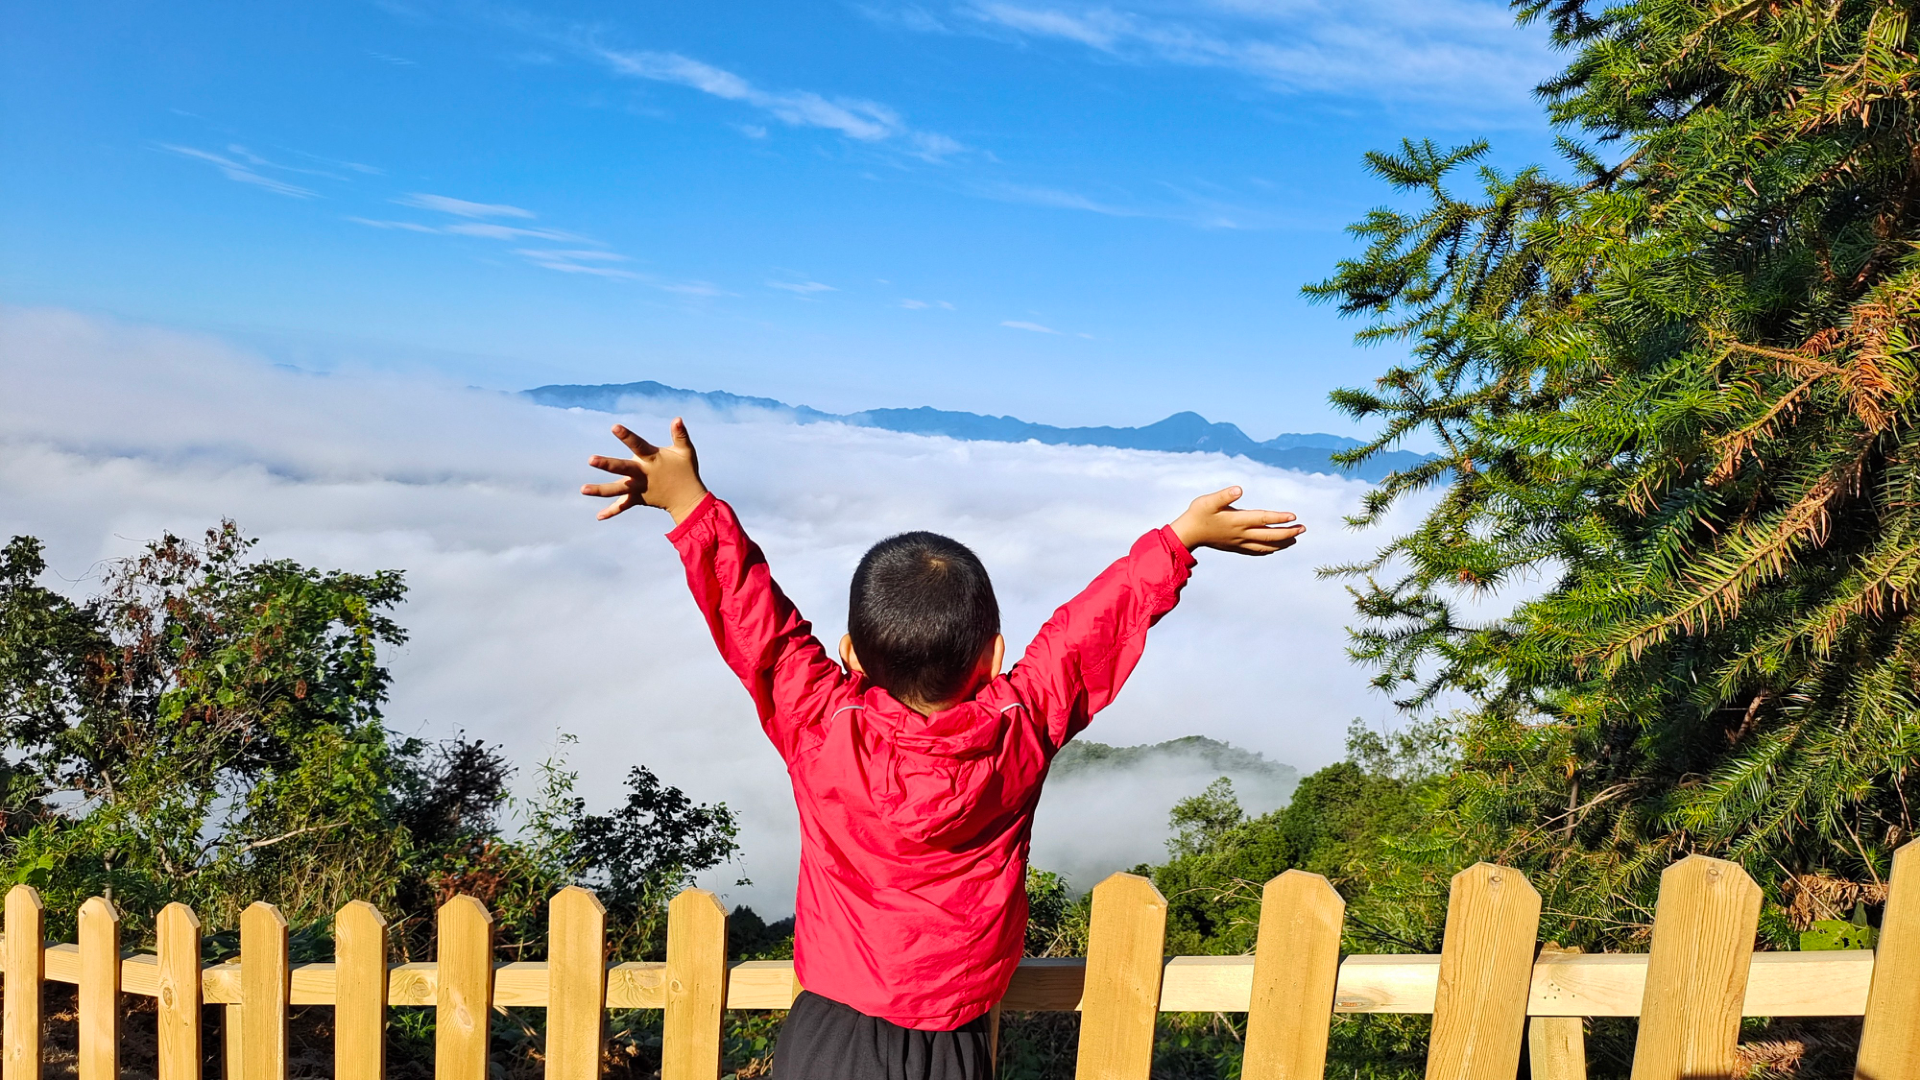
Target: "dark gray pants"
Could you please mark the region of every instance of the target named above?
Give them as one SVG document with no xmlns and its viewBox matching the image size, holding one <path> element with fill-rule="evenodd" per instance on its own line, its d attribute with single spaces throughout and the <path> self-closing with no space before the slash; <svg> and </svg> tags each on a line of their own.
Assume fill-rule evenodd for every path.
<svg viewBox="0 0 1920 1080">
<path fill-rule="evenodd" d="M 777 1037 L 771 1080 L 991 1080 L 988 1018 L 984 1015 L 953 1031 L 924 1031 L 905 1028 L 804 990 L 796 999 Z"/>
</svg>

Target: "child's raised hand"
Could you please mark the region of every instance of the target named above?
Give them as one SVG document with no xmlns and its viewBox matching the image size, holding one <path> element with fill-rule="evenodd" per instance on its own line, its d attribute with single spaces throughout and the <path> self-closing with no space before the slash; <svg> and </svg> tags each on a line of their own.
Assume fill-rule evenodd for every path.
<svg viewBox="0 0 1920 1080">
<path fill-rule="evenodd" d="M 682 420 L 676 417 L 671 426 L 671 445 L 657 448 L 622 425 L 614 425 L 611 432 L 634 453 L 631 458 L 590 457 L 590 466 L 623 477 L 615 482 L 583 485 L 581 494 L 617 500 L 597 513 L 598 520 L 609 519 L 636 505 L 647 505 L 667 510 L 677 526 L 697 507 L 708 492 L 699 475 L 697 456 Z"/>
<path fill-rule="evenodd" d="M 1261 510 L 1240 510 L 1230 504 L 1244 493 L 1236 486 L 1195 498 L 1187 510 L 1171 525 L 1177 536 L 1190 550 L 1203 547 L 1255 556 L 1266 555 L 1292 546 L 1305 527 L 1291 524 L 1296 516 L 1288 512 Z"/>
</svg>

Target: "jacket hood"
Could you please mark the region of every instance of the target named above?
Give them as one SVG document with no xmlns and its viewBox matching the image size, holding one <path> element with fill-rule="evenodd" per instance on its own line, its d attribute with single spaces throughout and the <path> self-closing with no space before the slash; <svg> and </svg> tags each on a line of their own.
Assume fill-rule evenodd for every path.
<svg viewBox="0 0 1920 1080">
<path fill-rule="evenodd" d="M 914 842 L 944 847 L 959 846 L 1005 812 L 998 794 L 1002 779 L 993 765 L 1010 721 L 1005 712 L 977 698 L 927 717 L 905 706 L 886 692 L 875 687 L 866 694 L 862 720 L 874 741 L 870 781 L 877 804 L 896 831 Z"/>
</svg>

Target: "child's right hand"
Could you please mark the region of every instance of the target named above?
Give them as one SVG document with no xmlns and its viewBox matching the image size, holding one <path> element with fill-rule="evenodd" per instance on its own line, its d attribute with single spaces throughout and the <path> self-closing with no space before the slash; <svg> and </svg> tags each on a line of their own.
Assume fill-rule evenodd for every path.
<svg viewBox="0 0 1920 1080">
<path fill-rule="evenodd" d="M 677 525 L 696 509 L 708 493 L 699 475 L 697 456 L 682 420 L 676 417 L 671 424 L 671 445 L 657 448 L 622 425 L 614 425 L 611 432 L 633 452 L 633 457 L 619 459 L 596 456 L 589 458 L 590 466 L 625 478 L 615 482 L 582 485 L 582 495 L 618 500 L 600 510 L 596 519 L 603 520 L 616 516 L 633 506 L 643 504 L 666 510 Z"/>
<path fill-rule="evenodd" d="M 1254 556 L 1266 555 L 1293 546 L 1298 535 L 1304 532 L 1304 525 L 1288 525 L 1296 516 L 1288 512 L 1261 510 L 1238 510 L 1230 504 L 1244 493 L 1236 486 L 1195 498 L 1189 507 L 1171 526 L 1181 541 L 1191 550 L 1204 547 Z"/>
</svg>

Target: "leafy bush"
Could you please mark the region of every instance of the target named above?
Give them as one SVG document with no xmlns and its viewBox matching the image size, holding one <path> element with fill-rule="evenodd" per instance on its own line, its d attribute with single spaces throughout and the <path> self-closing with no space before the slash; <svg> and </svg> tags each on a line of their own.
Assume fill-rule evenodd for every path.
<svg viewBox="0 0 1920 1080">
<path fill-rule="evenodd" d="M 663 950 L 665 901 L 737 852 L 735 819 L 724 805 L 698 804 L 639 764 L 628 773 L 625 801 L 605 814 L 589 813 L 562 758 L 543 762 L 536 794 L 518 805 L 508 794 L 514 768 L 495 747 L 462 735 L 434 743 L 391 736 L 383 714 L 390 679 L 380 651 L 406 641 L 392 614 L 406 593 L 397 571 L 362 575 L 248 557 L 253 544 L 229 521 L 193 543 L 168 534 L 135 557 L 108 565 L 99 594 L 77 602 L 39 584 L 46 567 L 38 541 L 16 536 L 0 552 L 0 877 L 39 888 L 48 904 L 51 933 L 70 939 L 77 906 L 89 895 L 107 895 L 122 910 L 130 943 L 139 941 L 165 902 L 187 901 L 204 919 L 209 961 L 236 951 L 238 912 L 258 898 L 275 902 L 290 920 L 295 961 L 331 959 L 331 914 L 349 899 L 370 900 L 389 916 L 397 960 L 430 957 L 434 911 L 456 893 L 477 896 L 495 915 L 497 950 L 507 960 L 544 957 L 547 899 L 568 883 L 594 887 L 608 907 L 615 959 L 658 958 Z M 394 1010 L 395 1073 L 421 1072 L 432 1044 L 431 1011 Z M 497 1049 L 521 1071 L 536 1070 L 540 1016 L 496 1017 Z M 657 1023 L 638 1016 L 618 1030 L 616 1064 L 643 1073 L 657 1066 Z M 325 1026 L 317 1012 L 300 1023 Z"/>
</svg>

